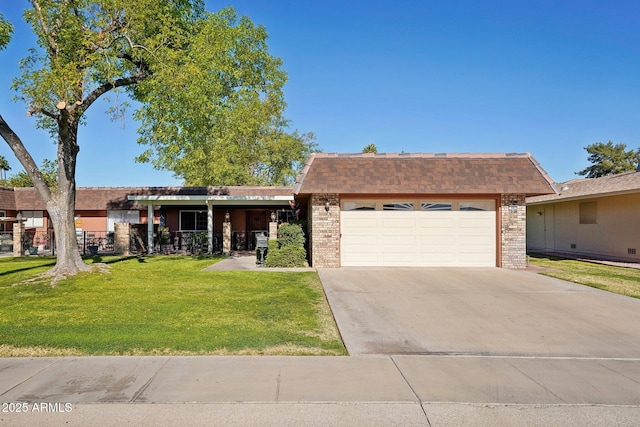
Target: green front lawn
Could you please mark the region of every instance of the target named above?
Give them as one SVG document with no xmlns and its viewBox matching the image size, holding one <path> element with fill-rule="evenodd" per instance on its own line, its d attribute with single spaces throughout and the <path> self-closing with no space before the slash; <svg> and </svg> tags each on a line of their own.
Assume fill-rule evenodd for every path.
<svg viewBox="0 0 640 427">
<path fill-rule="evenodd" d="M 585 285 L 623 295 L 640 298 L 640 270 L 638 269 L 612 266 L 573 260 L 551 257 L 538 257 L 530 256 L 530 264 L 544 269 L 541 274 Z"/>
<path fill-rule="evenodd" d="M 0 258 L 0 356 L 76 354 L 80 355 L 207 354 L 346 354 L 324 296 L 317 273 L 237 272 L 208 272 L 200 270 L 218 260 L 207 257 L 156 256 L 124 259 L 113 257 L 101 260 L 109 265 L 109 272 L 86 273 L 60 281 L 55 287 L 27 280 L 54 265 L 54 258 Z"/>
</svg>

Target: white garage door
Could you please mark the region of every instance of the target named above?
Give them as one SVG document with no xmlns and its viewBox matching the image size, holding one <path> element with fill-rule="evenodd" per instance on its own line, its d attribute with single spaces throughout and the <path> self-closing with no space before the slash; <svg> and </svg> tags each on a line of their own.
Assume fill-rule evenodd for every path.
<svg viewBox="0 0 640 427">
<path fill-rule="evenodd" d="M 343 266 L 487 266 L 494 267 L 496 263 L 496 227 L 495 204 L 493 200 L 488 201 L 448 202 L 343 202 L 343 209 L 341 213 L 341 262 Z"/>
</svg>

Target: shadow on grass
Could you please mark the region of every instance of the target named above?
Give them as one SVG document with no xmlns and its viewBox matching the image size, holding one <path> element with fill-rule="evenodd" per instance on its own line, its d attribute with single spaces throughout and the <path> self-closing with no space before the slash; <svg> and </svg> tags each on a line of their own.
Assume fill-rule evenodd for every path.
<svg viewBox="0 0 640 427">
<path fill-rule="evenodd" d="M 104 259 L 103 256 L 99 255 L 96 255 L 92 256 L 83 256 L 83 260 L 92 260 L 93 263 L 113 264 L 125 261 L 139 257 L 139 256 L 134 255 L 118 257 L 113 257 L 113 259 Z"/>
<path fill-rule="evenodd" d="M 0 272 L 0 276 L 3 276 L 16 273 L 21 272 L 37 269 L 45 267 L 52 267 L 56 265 L 56 260 L 54 257 L 50 262 L 34 265 L 22 266 L 19 268 L 15 268 L 2 272 Z M 16 258 L 12 262 L 20 263 L 20 260 L 23 260 L 23 258 Z M 24 258 L 24 260 L 29 260 L 29 258 Z M 15 267 L 19 267 L 18 265 Z"/>
</svg>

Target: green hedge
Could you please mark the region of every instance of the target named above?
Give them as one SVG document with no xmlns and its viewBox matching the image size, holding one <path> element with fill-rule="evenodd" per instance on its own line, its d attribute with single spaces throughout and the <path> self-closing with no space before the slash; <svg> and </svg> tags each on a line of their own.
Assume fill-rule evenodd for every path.
<svg viewBox="0 0 640 427">
<path fill-rule="evenodd" d="M 304 248 L 305 239 L 303 230 L 299 225 L 291 224 L 282 224 L 278 230 L 278 239 L 269 241 L 267 254 L 265 262 L 265 267 L 304 267 L 306 263 L 306 251 Z"/>
</svg>

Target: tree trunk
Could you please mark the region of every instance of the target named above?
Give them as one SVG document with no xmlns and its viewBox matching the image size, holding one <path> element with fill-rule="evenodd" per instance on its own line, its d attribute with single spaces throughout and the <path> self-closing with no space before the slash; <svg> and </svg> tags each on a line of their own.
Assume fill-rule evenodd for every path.
<svg viewBox="0 0 640 427">
<path fill-rule="evenodd" d="M 57 260 L 55 266 L 49 273 L 55 276 L 75 275 L 80 271 L 91 271 L 90 267 L 83 262 L 78 247 L 75 229 L 75 202 L 76 190 L 75 173 L 77 157 L 80 148 L 77 143 L 78 123 L 78 118 L 62 108 L 58 122 L 58 184 L 56 190 L 46 202 L 46 207 L 54 227 Z"/>
<path fill-rule="evenodd" d="M 83 262 L 78 248 L 75 231 L 75 196 L 76 190 L 75 173 L 77 154 L 79 150 L 77 143 L 78 119 L 66 110 L 62 110 L 58 119 L 58 151 L 57 155 L 58 167 L 58 180 L 57 187 L 53 193 L 48 187 L 40 171 L 21 141 L 0 115 L 0 134 L 6 141 L 31 178 L 37 191 L 45 205 L 54 228 L 57 260 L 55 267 L 47 273 L 59 277 L 73 275 L 81 271 L 91 271 L 90 267 Z"/>
<path fill-rule="evenodd" d="M 84 263 L 79 252 L 75 228 L 75 191 L 59 187 L 55 195 L 46 205 L 55 233 L 55 247 L 57 259 L 55 267 L 47 273 L 54 276 L 64 276 L 73 275 L 81 271 L 89 271 L 90 267 Z"/>
</svg>

